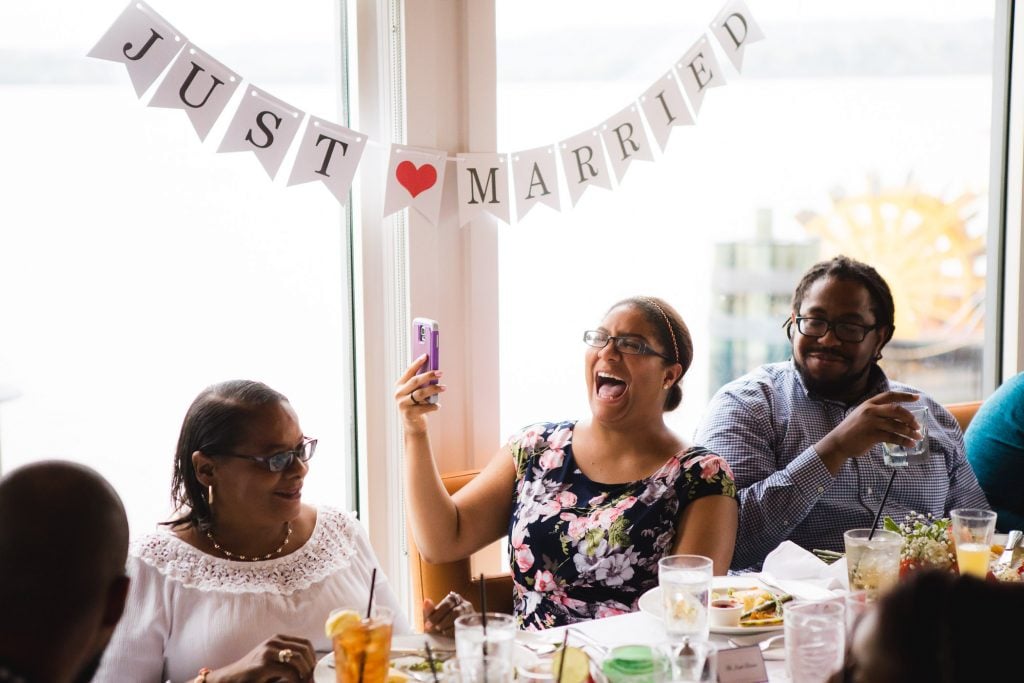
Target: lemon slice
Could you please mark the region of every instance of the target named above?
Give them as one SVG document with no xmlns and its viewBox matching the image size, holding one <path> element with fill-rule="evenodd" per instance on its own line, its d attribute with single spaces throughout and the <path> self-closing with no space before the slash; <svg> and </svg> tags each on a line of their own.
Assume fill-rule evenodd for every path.
<svg viewBox="0 0 1024 683">
<path fill-rule="evenodd" d="M 586 652 L 576 647 L 568 646 L 555 652 L 552 659 L 551 668 L 552 677 L 557 678 L 561 669 L 560 683 L 587 683 L 590 678 L 590 659 Z M 561 663 L 564 657 L 564 665 Z"/>
<path fill-rule="evenodd" d="M 341 610 L 332 614 L 325 623 L 325 633 L 327 637 L 332 638 L 351 627 L 358 624 L 361 620 L 360 614 L 353 610 Z"/>
<path fill-rule="evenodd" d="M 386 683 L 407 683 L 411 680 L 410 676 L 399 670 L 394 668 L 390 668 L 387 675 Z"/>
</svg>

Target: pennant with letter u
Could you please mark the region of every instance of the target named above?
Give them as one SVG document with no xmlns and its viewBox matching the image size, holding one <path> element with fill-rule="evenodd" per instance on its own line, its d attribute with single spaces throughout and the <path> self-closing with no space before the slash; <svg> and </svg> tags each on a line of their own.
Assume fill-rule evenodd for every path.
<svg viewBox="0 0 1024 683">
<path fill-rule="evenodd" d="M 391 144 L 391 148 L 383 216 L 387 216 L 406 207 L 414 207 L 436 227 L 439 220 L 447 154 L 439 150 Z"/>
<path fill-rule="evenodd" d="M 743 53 L 746 45 L 764 39 L 764 34 L 760 27 L 754 19 L 743 0 L 733 0 L 722 9 L 712 22 L 711 29 L 723 49 L 738 72 L 742 70 Z"/>
<path fill-rule="evenodd" d="M 157 13 L 140 0 L 134 0 L 125 9 L 119 17 L 98 42 L 88 53 L 90 57 L 123 63 L 126 67 L 137 96 L 140 97 L 186 44 L 187 39 Z"/>
<path fill-rule="evenodd" d="M 147 106 L 181 109 L 185 110 L 199 138 L 204 140 L 240 83 L 242 78 L 191 43 L 183 47 Z"/>
<path fill-rule="evenodd" d="M 347 204 L 349 191 L 368 139 L 365 134 L 310 116 L 303 134 L 288 183 L 288 186 L 316 181 L 322 182 L 341 204 Z"/>
<path fill-rule="evenodd" d="M 287 151 L 301 124 L 304 113 L 284 102 L 250 85 L 246 91 L 238 108 L 217 151 L 222 152 L 250 151 L 254 153 L 270 177 L 275 177 Z"/>
<path fill-rule="evenodd" d="M 464 225 L 483 213 L 490 213 L 507 224 L 510 222 L 510 214 L 508 188 L 508 168 L 506 154 L 458 154 L 456 160 L 459 207 L 459 224 Z"/>
</svg>

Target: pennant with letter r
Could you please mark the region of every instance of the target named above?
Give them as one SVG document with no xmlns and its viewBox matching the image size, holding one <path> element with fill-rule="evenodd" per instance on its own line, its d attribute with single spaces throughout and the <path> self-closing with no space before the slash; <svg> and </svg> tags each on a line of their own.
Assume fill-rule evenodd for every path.
<svg viewBox="0 0 1024 683">
<path fill-rule="evenodd" d="M 654 158 L 637 104 L 633 103 L 607 120 L 600 128 L 609 162 L 615 173 L 617 181 L 620 185 L 629 167 L 633 160 L 653 161 Z"/>
<path fill-rule="evenodd" d="M 184 36 L 141 0 L 135 0 L 128 5 L 115 22 L 86 55 L 90 57 L 124 63 L 137 96 L 141 97 L 188 41 Z"/>
<path fill-rule="evenodd" d="M 595 128 L 579 134 L 558 144 L 565 176 L 569 191 L 572 206 L 575 206 L 583 194 L 592 186 L 612 189 L 609 171 L 599 133 Z"/>
</svg>

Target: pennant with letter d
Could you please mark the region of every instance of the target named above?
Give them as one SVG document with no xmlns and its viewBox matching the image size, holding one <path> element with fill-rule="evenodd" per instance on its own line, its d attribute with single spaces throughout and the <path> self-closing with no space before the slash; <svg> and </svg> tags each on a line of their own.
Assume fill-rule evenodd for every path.
<svg viewBox="0 0 1024 683">
<path fill-rule="evenodd" d="M 743 52 L 747 44 L 759 41 L 765 38 L 764 34 L 747 7 L 743 0 L 734 0 L 723 8 L 711 23 L 711 28 L 714 35 L 738 72 L 742 69 Z"/>
<path fill-rule="evenodd" d="M 366 135 L 318 118 L 309 116 L 288 181 L 289 186 L 316 181 L 322 182 L 341 204 L 347 204 L 350 187 L 368 139 Z"/>
<path fill-rule="evenodd" d="M 137 96 L 141 96 L 184 46 L 188 40 L 153 10 L 140 0 L 135 0 L 129 4 L 115 22 L 88 53 L 90 57 L 123 63 L 126 67 Z"/>
<path fill-rule="evenodd" d="M 439 219 L 447 154 L 439 150 L 391 144 L 391 148 L 383 216 L 388 216 L 395 212 L 408 207 L 415 208 L 436 227 Z"/>
</svg>

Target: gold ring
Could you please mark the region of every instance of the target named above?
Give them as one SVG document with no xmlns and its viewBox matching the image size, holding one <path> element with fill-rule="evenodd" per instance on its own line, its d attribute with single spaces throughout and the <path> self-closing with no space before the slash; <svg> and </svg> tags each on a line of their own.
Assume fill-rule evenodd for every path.
<svg viewBox="0 0 1024 683">
<path fill-rule="evenodd" d="M 294 657 L 295 653 L 290 649 L 286 648 L 279 651 L 277 657 L 279 662 L 287 664 Z"/>
<path fill-rule="evenodd" d="M 409 396 L 413 404 L 418 405 L 422 404 L 421 403 L 415 399 L 414 393 L 415 389 L 413 392 L 410 392 Z"/>
</svg>

